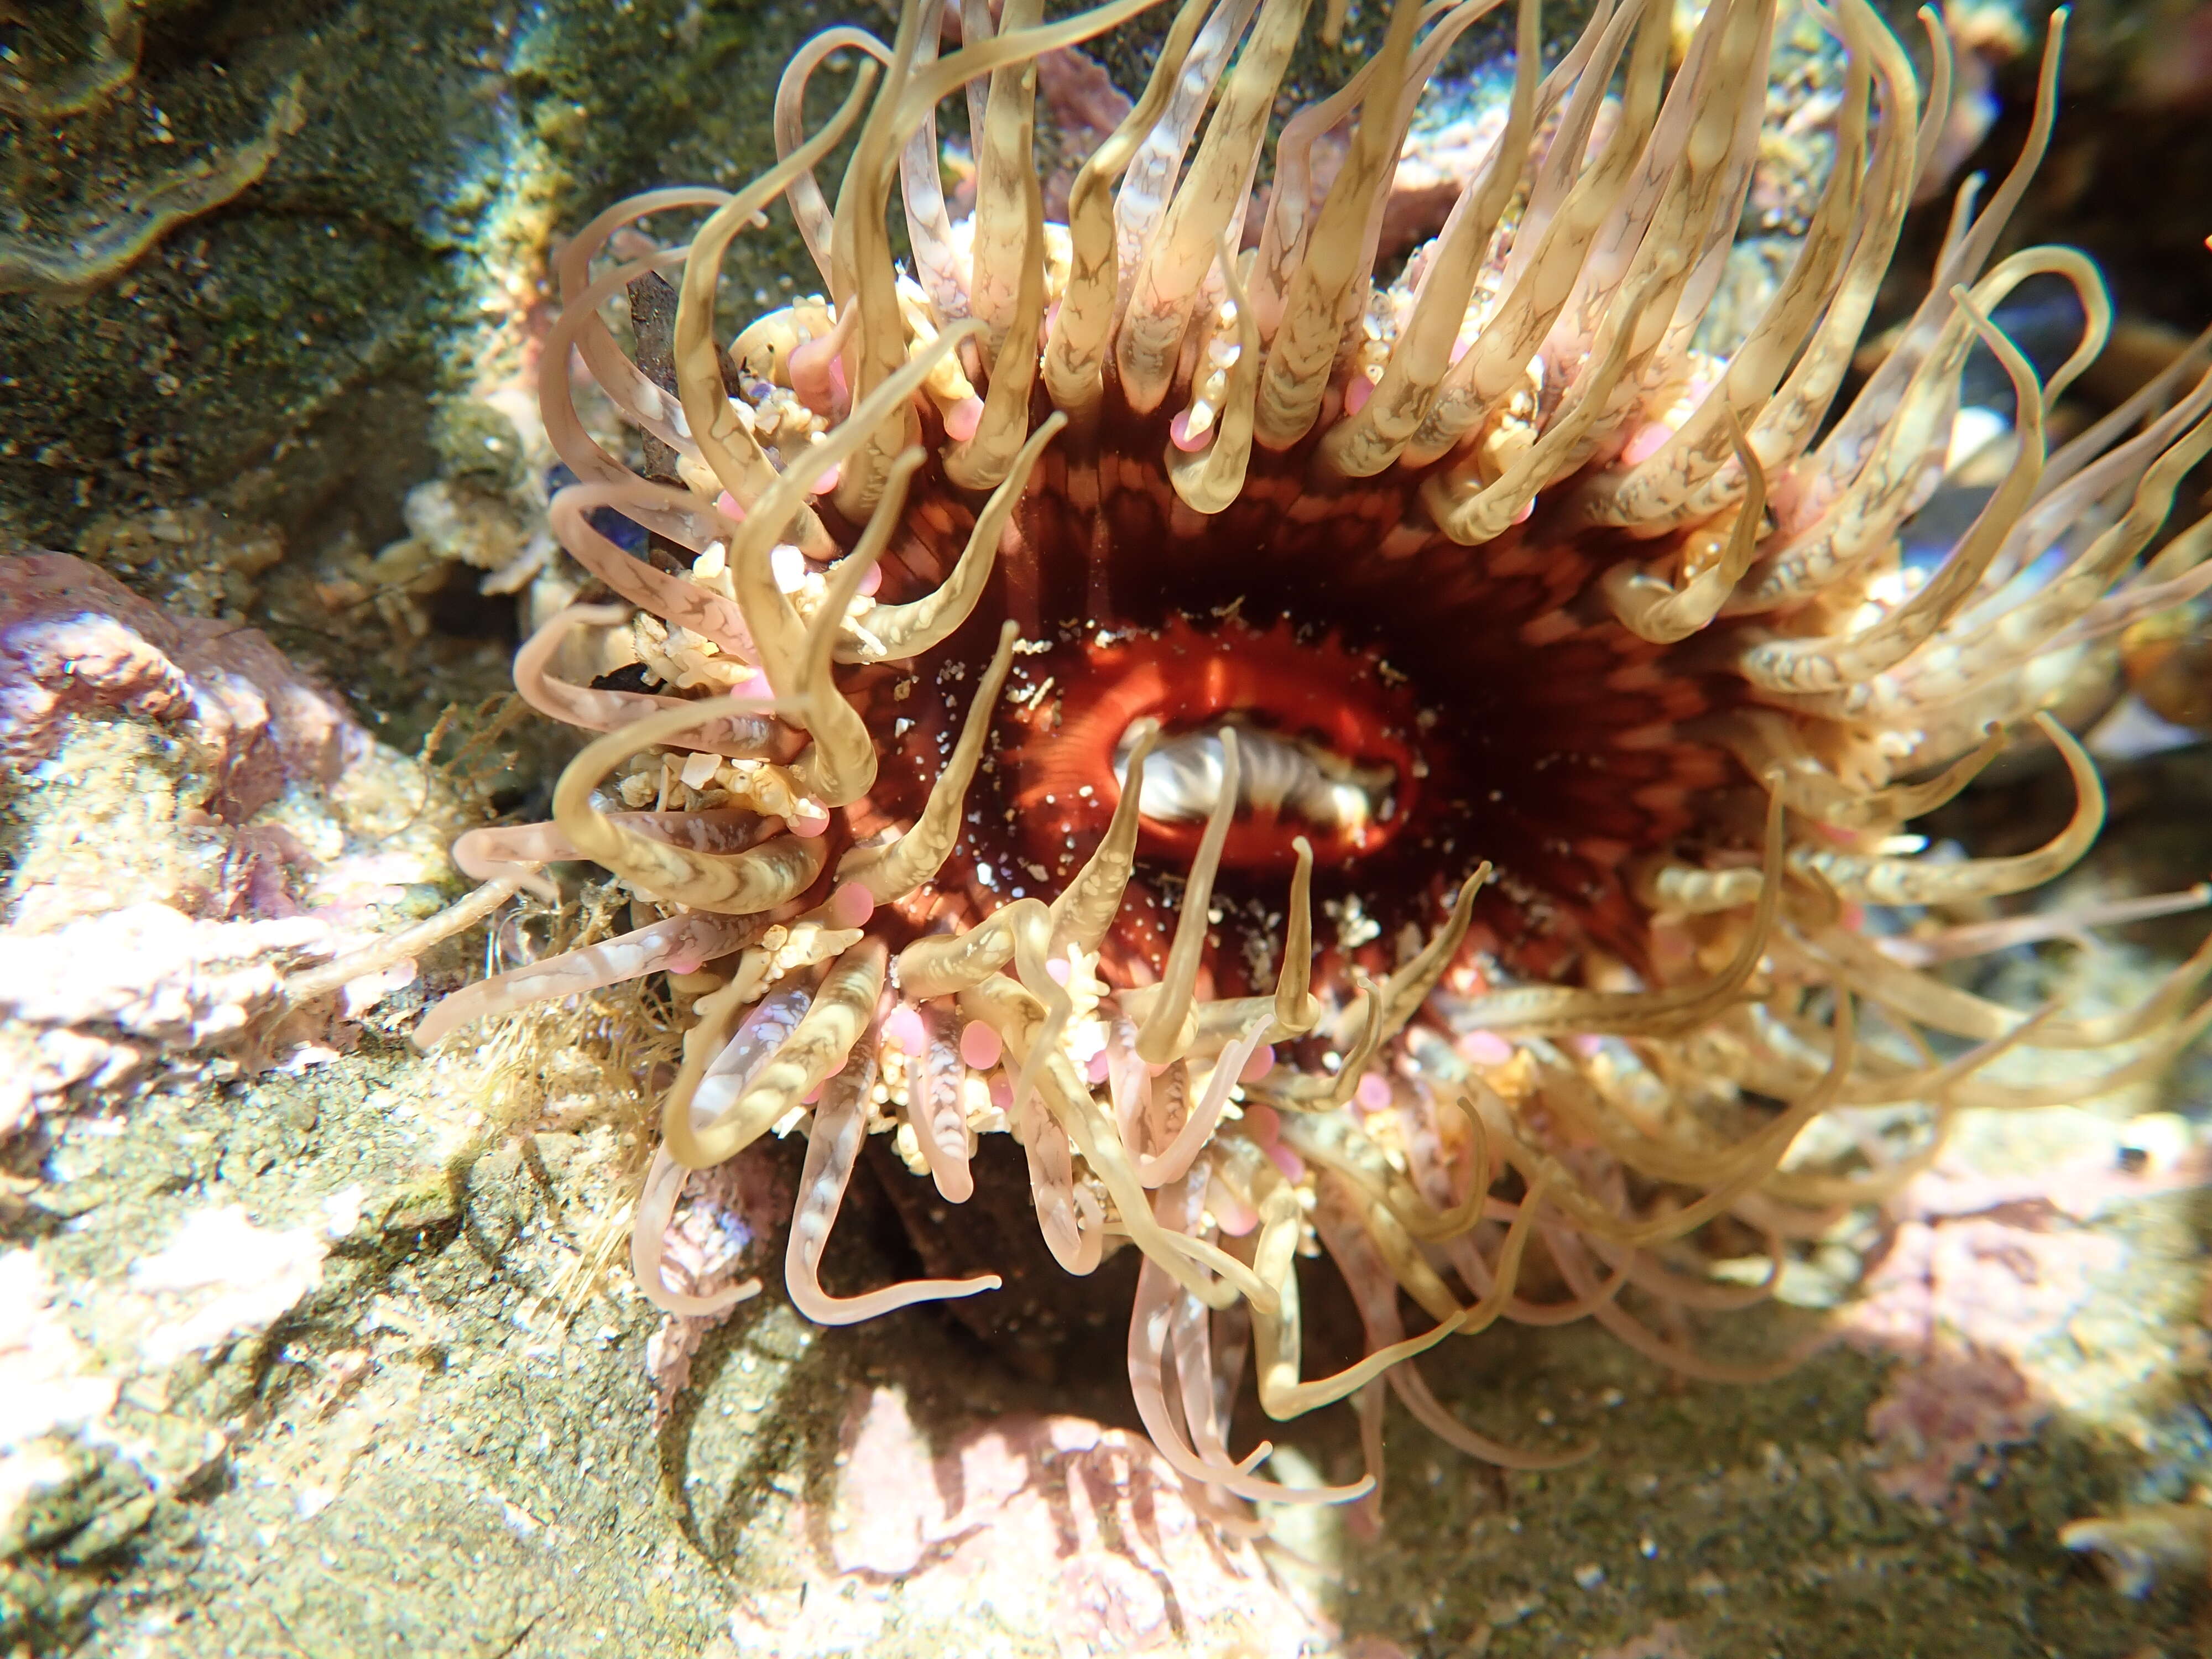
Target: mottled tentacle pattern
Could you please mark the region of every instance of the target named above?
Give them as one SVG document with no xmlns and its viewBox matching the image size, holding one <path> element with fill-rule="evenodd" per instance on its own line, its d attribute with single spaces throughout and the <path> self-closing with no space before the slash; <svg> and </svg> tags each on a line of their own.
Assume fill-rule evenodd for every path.
<svg viewBox="0 0 2212 1659">
<path fill-rule="evenodd" d="M 1705 329 L 1759 159 L 1778 19 L 1772 0 L 1714 0 L 1680 40 L 1660 0 L 1601 3 L 1580 46 L 1540 74 L 1535 0 L 1521 0 L 1510 94 L 1433 242 L 1390 247 L 1383 210 L 1430 71 L 1491 0 L 1383 7 L 1359 78 L 1290 124 L 1279 167 L 1264 152 L 1308 0 L 1187 0 L 1166 29 L 1153 75 L 1048 223 L 1036 184 L 1037 58 L 1125 25 L 1146 0 L 1121 0 L 1051 22 L 1028 0 L 953 47 L 939 0 L 906 0 L 890 40 L 841 27 L 795 58 L 779 99 L 779 166 L 741 191 L 657 191 L 601 214 L 563 258 L 565 310 L 542 364 L 547 429 L 579 480 L 551 517 L 588 581 L 520 665 L 532 705 L 595 735 L 556 791 L 556 823 L 475 833 L 466 867 L 551 892 L 548 864 L 592 860 L 628 887 L 635 930 L 457 994 L 424 1036 L 633 975 L 667 974 L 692 1024 L 638 1228 L 663 1228 L 685 1176 L 771 1134 L 805 1136 L 787 1293 L 818 1322 L 994 1291 L 990 1273 L 830 1292 L 816 1278 L 854 1162 L 874 1134 L 959 1218 L 990 1133 L 1021 1142 L 1039 1224 L 1071 1286 L 1118 1250 L 1143 1255 L 1127 1356 L 1146 1426 L 1217 1517 L 1281 1492 L 1229 1445 L 1222 1405 L 1250 1352 L 1261 1404 L 1279 1418 L 1358 1396 L 1370 1427 L 1388 1390 L 1455 1447 L 1515 1467 L 1548 1461 L 1467 1429 L 1425 1382 L 1493 1322 L 1595 1318 L 1645 1354 L 1700 1376 L 1760 1375 L 1699 1357 L 1683 1320 L 1757 1298 L 1698 1272 L 1705 1229 L 1750 1230 L 1777 1259 L 1926 1165 L 1955 1111 L 2081 1097 L 2153 1068 L 2212 1019 L 2199 962 L 2124 1019 L 2006 1009 L 1928 976 L 1928 964 L 2010 936 L 1956 912 L 2059 875 L 2100 829 L 2097 769 L 2049 708 L 2100 634 L 2185 588 L 2211 538 L 2167 523 L 2179 477 L 2212 447 L 2212 389 L 2188 367 L 2125 413 L 2047 453 L 2048 406 L 2100 345 L 2110 310 L 2088 262 L 2053 248 L 1988 261 L 2050 131 L 2055 74 L 2014 176 L 1958 222 L 1927 300 L 1849 407 L 1834 408 L 1942 110 L 1867 0 L 1818 8 L 1837 167 L 1810 194 L 1795 264 L 1730 330 Z M 2079 805 L 2043 848 L 1930 862 L 1899 827 L 1958 791 L 2008 742 L 2058 751 Z M 1934 556 L 1899 534 L 1945 478 L 1971 350 L 2009 376 L 2016 410 L 1976 517 Z M 721 336 L 725 253 L 780 200 L 798 217 L 823 293 Z M 1299 1284 L 1325 1252 L 1349 1281 L 1371 1349 L 1334 1375 L 1307 1374 Z M 2029 279 L 2075 288 L 2084 336 L 2047 383 L 2002 330 L 2008 295 Z M 973 220 L 951 221 L 933 157 L 939 104 L 969 106 L 979 171 Z M 604 309 L 648 281 L 678 292 L 672 343 L 647 374 Z M 836 112 L 807 132 L 810 79 L 854 65 Z M 578 414 L 584 375 L 635 432 L 627 446 Z M 634 1258 L 670 1305 L 659 1240 L 641 1236 Z M 1322 183 L 1310 152 L 1333 130 L 1342 163 Z"/>
</svg>

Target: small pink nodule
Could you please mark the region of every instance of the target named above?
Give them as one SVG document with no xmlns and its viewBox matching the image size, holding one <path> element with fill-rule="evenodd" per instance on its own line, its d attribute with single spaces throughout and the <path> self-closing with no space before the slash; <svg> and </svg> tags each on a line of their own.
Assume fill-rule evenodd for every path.
<svg viewBox="0 0 2212 1659">
<path fill-rule="evenodd" d="M 859 591 L 862 596 L 872 598 L 879 592 L 882 583 L 882 571 L 879 564 L 872 566 L 861 580 Z"/>
<path fill-rule="evenodd" d="M 1205 1204 L 1225 1236 L 1240 1237 L 1249 1235 L 1258 1224 L 1259 1218 L 1256 1212 L 1216 1178 L 1209 1182 Z"/>
<path fill-rule="evenodd" d="M 1302 1179 L 1305 1172 L 1305 1165 L 1297 1154 L 1288 1146 L 1279 1143 L 1264 1149 L 1267 1157 L 1288 1180 L 1295 1182 Z"/>
<path fill-rule="evenodd" d="M 825 1084 L 817 1085 L 804 1097 L 801 1103 L 809 1107 L 817 1104 Z"/>
<path fill-rule="evenodd" d="M 842 927 L 854 928 L 864 927 L 872 915 L 876 904 L 866 887 L 859 882 L 848 881 L 837 886 L 831 894 L 828 907 L 833 918 Z"/>
<path fill-rule="evenodd" d="M 1175 416 L 1170 421 L 1170 434 L 1171 441 L 1177 449 L 1185 453 L 1197 453 L 1206 447 L 1211 437 L 1211 428 L 1194 434 L 1191 429 L 1191 412 L 1187 410 Z"/>
<path fill-rule="evenodd" d="M 1455 1050 L 1464 1058 L 1474 1064 L 1490 1066 L 1504 1065 L 1513 1058 L 1515 1048 L 1508 1040 L 1494 1031 L 1477 1030 L 1462 1036 L 1455 1044 Z"/>
<path fill-rule="evenodd" d="M 1094 1085 L 1106 1082 L 1109 1073 L 1109 1062 L 1107 1052 L 1103 1048 L 1091 1056 L 1086 1066 L 1085 1073 L 1087 1080 Z"/>
<path fill-rule="evenodd" d="M 1070 965 L 1065 957 L 1053 957 L 1047 960 L 1046 966 L 1048 975 L 1057 985 L 1066 986 L 1070 975 Z"/>
<path fill-rule="evenodd" d="M 833 465 L 823 473 L 810 488 L 809 493 L 816 497 L 826 495 L 836 489 L 842 476 L 842 466 Z"/>
<path fill-rule="evenodd" d="M 1369 1072 L 1362 1076 L 1357 1086 L 1355 1098 L 1359 1109 L 1369 1113 L 1381 1112 L 1389 1107 L 1392 1101 L 1392 1091 L 1388 1079 L 1379 1073 Z"/>
<path fill-rule="evenodd" d="M 1272 1044 L 1261 1044 L 1249 1058 L 1238 1075 L 1238 1081 L 1243 1084 L 1256 1083 L 1272 1070 L 1276 1061 L 1275 1051 Z"/>
<path fill-rule="evenodd" d="M 971 1021 L 963 1027 L 960 1038 L 960 1052 L 963 1061 L 972 1068 L 984 1070 L 997 1065 L 1003 1054 L 1003 1044 L 997 1032 L 988 1024 L 980 1021 Z"/>
<path fill-rule="evenodd" d="M 924 1054 L 927 1045 L 927 1031 L 920 1014 L 910 1006 L 901 1002 L 883 1022 L 881 1030 L 884 1042 L 909 1055 L 919 1057 Z"/>
<path fill-rule="evenodd" d="M 742 523 L 745 517 L 744 510 L 726 489 L 719 495 L 714 503 L 714 510 L 733 523 Z"/>
<path fill-rule="evenodd" d="M 825 833 L 829 824 L 828 813 L 810 803 L 800 803 L 787 823 L 791 834 L 802 838 L 816 838 Z"/>
<path fill-rule="evenodd" d="M 971 395 L 955 403 L 945 411 L 943 421 L 947 437 L 956 441 L 965 442 L 973 439 L 979 427 L 983 407 L 981 398 Z"/>
<path fill-rule="evenodd" d="M 1515 526 L 1526 522 L 1534 514 L 1536 505 L 1536 499 L 1532 497 L 1513 518 L 1510 522 Z"/>
<path fill-rule="evenodd" d="M 1254 1141 L 1263 1148 L 1273 1146 L 1279 1138 L 1280 1121 L 1279 1113 L 1273 1109 L 1261 1104 L 1251 1103 L 1243 1108 L 1243 1120 L 1247 1131 Z"/>
<path fill-rule="evenodd" d="M 1675 435 L 1674 428 L 1662 422 L 1653 422 L 1644 426 L 1632 436 L 1621 455 L 1622 463 L 1633 467 L 1653 457 Z"/>
<path fill-rule="evenodd" d="M 1347 417 L 1356 416 L 1370 399 L 1375 389 L 1374 384 L 1363 374 L 1355 374 L 1346 385 L 1344 399 L 1344 413 Z"/>
<path fill-rule="evenodd" d="M 672 958 L 664 964 L 664 971 L 671 975 L 689 975 L 698 972 L 702 964 L 702 959 L 695 954 L 687 953 Z"/>
</svg>

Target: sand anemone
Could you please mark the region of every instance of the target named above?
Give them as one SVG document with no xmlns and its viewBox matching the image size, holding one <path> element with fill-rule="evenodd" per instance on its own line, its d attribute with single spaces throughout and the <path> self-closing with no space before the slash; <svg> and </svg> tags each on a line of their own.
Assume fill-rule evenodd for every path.
<svg viewBox="0 0 2212 1659">
<path fill-rule="evenodd" d="M 1724 357 L 1698 343 L 1752 179 L 1776 9 L 1770 0 L 1715 0 L 1680 42 L 1656 0 L 1605 5 L 1548 73 L 1523 0 L 1509 105 L 1437 236 L 1378 281 L 1382 208 L 1420 91 L 1450 41 L 1497 0 L 1398 0 L 1364 69 L 1267 137 L 1307 0 L 1187 0 L 1144 89 L 1047 222 L 1032 148 L 1038 58 L 1118 26 L 1151 0 L 1042 21 L 1040 0 L 967 6 L 959 49 L 942 50 L 943 0 L 906 0 L 892 41 L 838 27 L 800 51 L 779 95 L 779 165 L 742 191 L 658 190 L 608 210 L 568 246 L 541 380 L 547 432 L 579 481 L 552 503 L 556 533 L 598 586 L 529 641 L 515 675 L 532 705 L 594 736 L 559 780 L 551 823 L 473 831 L 455 852 L 496 898 L 568 859 L 603 866 L 651 917 L 634 933 L 490 979 L 434 1009 L 420 1040 L 526 1002 L 659 971 L 693 1000 L 633 1249 L 646 1294 L 682 1313 L 728 1306 L 665 1283 L 660 1237 L 687 1176 L 774 1133 L 807 1137 L 786 1279 L 799 1310 L 826 1323 L 994 1288 L 989 1275 L 830 1295 L 817 1267 L 865 1136 L 881 1132 L 951 1206 L 971 1197 L 977 1136 L 1005 1131 L 1024 1149 L 1038 1228 L 1069 1275 L 1141 1251 L 1127 1353 L 1137 1409 L 1166 1457 L 1222 1500 L 1285 1496 L 1230 1447 L 1219 1403 L 1250 1354 L 1261 1407 L 1279 1419 L 1357 1395 L 1371 1428 L 1388 1386 L 1431 1430 L 1482 1458 L 1541 1462 L 1473 1432 L 1427 1390 L 1417 1364 L 1500 1320 L 1595 1319 L 1650 1357 L 1701 1376 L 1747 1375 L 1692 1351 L 1677 1316 L 1761 1295 L 1703 1275 L 1686 1239 L 1719 1226 L 1784 1254 L 1927 1164 L 1958 1109 L 2080 1098 L 2157 1066 L 2212 1019 L 2201 954 L 2136 1009 L 2094 1019 L 1985 1001 L 1884 942 L 1901 907 L 1936 918 L 2050 881 L 2090 847 L 2104 813 L 2094 765 L 2045 708 L 2097 641 L 2204 587 L 2212 520 L 2154 547 L 2180 476 L 2212 447 L 2212 380 L 2188 386 L 2193 356 L 2113 416 L 2049 451 L 2045 416 L 2102 343 L 2109 308 L 2090 263 L 2060 247 L 1990 257 L 2050 131 L 2057 29 L 2026 155 L 1981 209 L 1962 197 L 1926 303 L 1841 415 L 1831 410 L 1947 112 L 1944 33 L 1929 90 L 1865 0 L 1838 0 L 1835 160 L 1789 270 Z M 1939 861 L 1905 850 L 1899 829 L 1957 793 L 2009 738 L 2056 746 L 2078 793 L 2071 822 L 2033 853 Z M 1903 561 L 1899 531 L 1942 480 L 1967 353 L 1982 342 L 2012 380 L 2016 441 L 1972 526 L 1934 561 Z M 828 294 L 718 334 L 725 252 L 779 198 L 795 217 Z M 1370 1352 L 1334 1376 L 1304 1375 L 1297 1259 L 1319 1247 L 1354 1291 Z M 2087 325 L 2046 381 L 1990 319 L 2012 289 L 2046 272 L 2075 287 Z M 940 180 L 937 108 L 965 89 L 977 161 L 973 216 L 953 222 Z M 611 454 L 577 412 L 580 363 L 635 434 Z M 808 82 L 838 52 L 858 64 L 842 106 L 808 133 Z M 706 216 L 685 244 L 613 261 L 677 213 Z M 815 169 L 850 142 L 833 206 Z M 1342 162 L 1318 188 L 1317 141 L 1335 134 Z M 604 309 L 628 297 L 627 346 Z"/>
</svg>

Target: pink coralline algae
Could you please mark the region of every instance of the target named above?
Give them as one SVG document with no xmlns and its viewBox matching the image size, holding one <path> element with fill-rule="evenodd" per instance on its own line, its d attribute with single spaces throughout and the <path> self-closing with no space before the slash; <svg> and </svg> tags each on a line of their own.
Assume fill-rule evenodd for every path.
<svg viewBox="0 0 2212 1659">
<path fill-rule="evenodd" d="M 2043 1352 L 2128 1265 L 2128 1249 L 2119 1239 L 2087 1224 L 2114 1204 L 2204 1184 L 2203 1154 L 2197 1151 L 2133 1170 L 2086 1155 L 2024 1176 L 1992 1176 L 1948 1158 L 1903 1190 L 1891 1206 L 1896 1230 L 1844 1319 L 1844 1332 L 1856 1346 L 1905 1357 L 1883 1397 L 1869 1411 L 1868 1428 L 1877 1451 L 1876 1485 L 1936 1509 L 1955 1508 L 1960 1480 L 1990 1473 L 2000 1449 L 2029 1440 L 2058 1403 L 2039 1380 Z"/>
<path fill-rule="evenodd" d="M 418 805 L 420 781 L 373 741 L 337 697 L 294 667 L 261 633 L 227 622 L 169 615 L 83 561 L 56 553 L 0 557 L 0 762 L 30 784 L 0 919 L 0 1135 L 19 1129 L 69 1091 L 103 1091 L 141 1073 L 151 1056 L 259 1039 L 258 1057 L 270 1060 L 307 1043 L 331 1053 L 328 1013 L 276 1032 L 289 1003 L 285 975 L 308 963 L 335 957 L 384 931 L 376 908 L 440 872 L 432 827 L 366 823 L 397 794 Z M 413 977 L 412 962 L 398 962 L 347 989 L 337 1014 L 348 1018 Z"/>
<path fill-rule="evenodd" d="M 828 1533 L 828 1555 L 842 1585 L 819 1583 L 803 1595 L 755 1595 L 732 1615 L 730 1636 L 738 1652 L 787 1658 L 836 1651 L 867 1651 L 894 1624 L 909 1638 L 938 1627 L 969 1643 L 986 1641 L 988 1630 L 1049 1631 L 1063 1655 L 1241 1653 L 1257 1658 L 1344 1652 L 1334 1624 L 1281 1569 L 1282 1552 L 1218 1526 L 1193 1505 L 1194 1492 L 1144 1438 L 1069 1416 L 1005 1416 L 934 1446 L 915 1426 L 901 1394 L 878 1388 L 857 1397 L 841 1433 L 838 1481 L 829 1515 L 800 1512 L 795 1529 Z"/>
<path fill-rule="evenodd" d="M 371 740 L 333 694 L 304 678 L 260 632 L 225 621 L 171 616 L 84 561 L 58 553 L 27 553 L 0 560 L 0 758 L 24 769 L 52 757 L 70 714 L 112 710 L 179 726 L 204 750 L 216 786 L 204 807 L 223 822 L 240 823 L 276 798 L 291 780 L 331 785 L 368 750 Z"/>
</svg>

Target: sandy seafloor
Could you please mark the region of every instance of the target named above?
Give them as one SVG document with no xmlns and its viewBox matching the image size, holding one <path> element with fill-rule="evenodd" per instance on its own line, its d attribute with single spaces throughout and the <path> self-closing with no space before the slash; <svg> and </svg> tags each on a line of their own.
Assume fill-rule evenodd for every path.
<svg viewBox="0 0 2212 1659">
<path fill-rule="evenodd" d="M 195 685 L 234 668 L 247 627 L 325 687 L 326 775 L 284 746 L 270 793 L 228 823 L 199 812 L 259 738 L 99 694 L 55 718 L 0 779 L 2 1066 L 19 1083 L 57 1065 L 87 1080 L 23 1106 L 0 1150 L 0 1650 L 127 1655 L 1018 1654 L 1741 1656 L 2178 1656 L 2212 1650 L 2212 1362 L 2205 1267 L 2212 1067 L 2201 1054 L 2112 1102 L 1966 1127 L 1939 1170 L 1790 1273 L 1783 1305 L 1699 1323 L 1712 1352 L 1760 1357 L 1826 1325 L 1836 1340 L 1781 1380 L 1740 1388 L 1678 1381 L 1594 1329 L 1495 1330 L 1424 1367 L 1471 1423 L 1516 1444 L 1598 1447 L 1561 1473 L 1506 1474 L 1458 1458 L 1391 1406 L 1382 1510 L 1273 1510 L 1255 1540 L 1206 1528 L 1136 1435 L 1120 1370 L 1128 1264 L 1018 1315 L 1036 1335 L 985 1340 L 937 1309 L 823 1332 L 784 1303 L 773 1213 L 797 1174 L 796 1143 L 753 1155 L 712 1249 L 771 1285 L 718 1328 L 674 1330 L 629 1287 L 611 1219 L 647 1146 L 634 1051 L 606 1054 L 599 1026 L 549 1020 L 425 1060 L 404 1036 L 429 996 L 483 970 L 483 931 L 436 951 L 358 1018 L 272 1019 L 271 952 L 308 958 L 416 918 L 462 890 L 441 849 L 459 826 L 541 802 L 562 740 L 528 721 L 489 734 L 521 601 L 475 590 L 529 550 L 544 483 L 511 363 L 536 326 L 545 248 L 614 194 L 667 178 L 744 178 L 762 163 L 771 71 L 826 8 L 316 3 L 273 22 L 245 5 L 145 3 L 128 76 L 65 115 L 9 113 L 11 224 L 0 237 L 0 526 L 9 550 L 77 552 L 194 634 L 156 644 Z M 2107 841 L 2052 901 L 2184 885 L 2212 870 L 2212 757 L 2199 746 L 2115 767 Z M 1997 963 L 2007 994 L 2124 1007 L 2202 933 L 2185 918 Z M 2123 94 L 2139 87 L 2160 8 L 2087 17 L 2081 88 L 2057 159 L 2112 167 Z M 2133 315 L 2175 320 L 2203 285 L 2113 192 L 2074 204 Z M 828 1261 L 833 1287 L 914 1271 L 881 1164 L 863 1169 Z M 112 269 L 72 264 L 135 233 L 183 155 L 259 168 Z M 1279 1430 L 1275 1476 L 1297 1485 L 1358 1468 L 1353 1420 L 1343 1407 Z M 90 7 L 10 46 L 61 79 L 120 53 Z M 145 905 L 239 918 L 238 957 L 102 918 Z M 2032 775 L 1967 802 L 1952 827 L 2036 824 L 2055 805 Z M 2144 1582 L 2128 1596 L 2058 1532 L 2094 1515 Z M 2185 177 L 2197 127 L 2153 106 L 2128 137 Z M 782 231 L 741 246 L 739 280 L 771 295 L 801 259 Z M 1344 1338 L 1349 1310 L 1310 1273 L 1315 1364 Z M 446 708 L 459 712 L 423 768 L 422 742 Z"/>
</svg>

